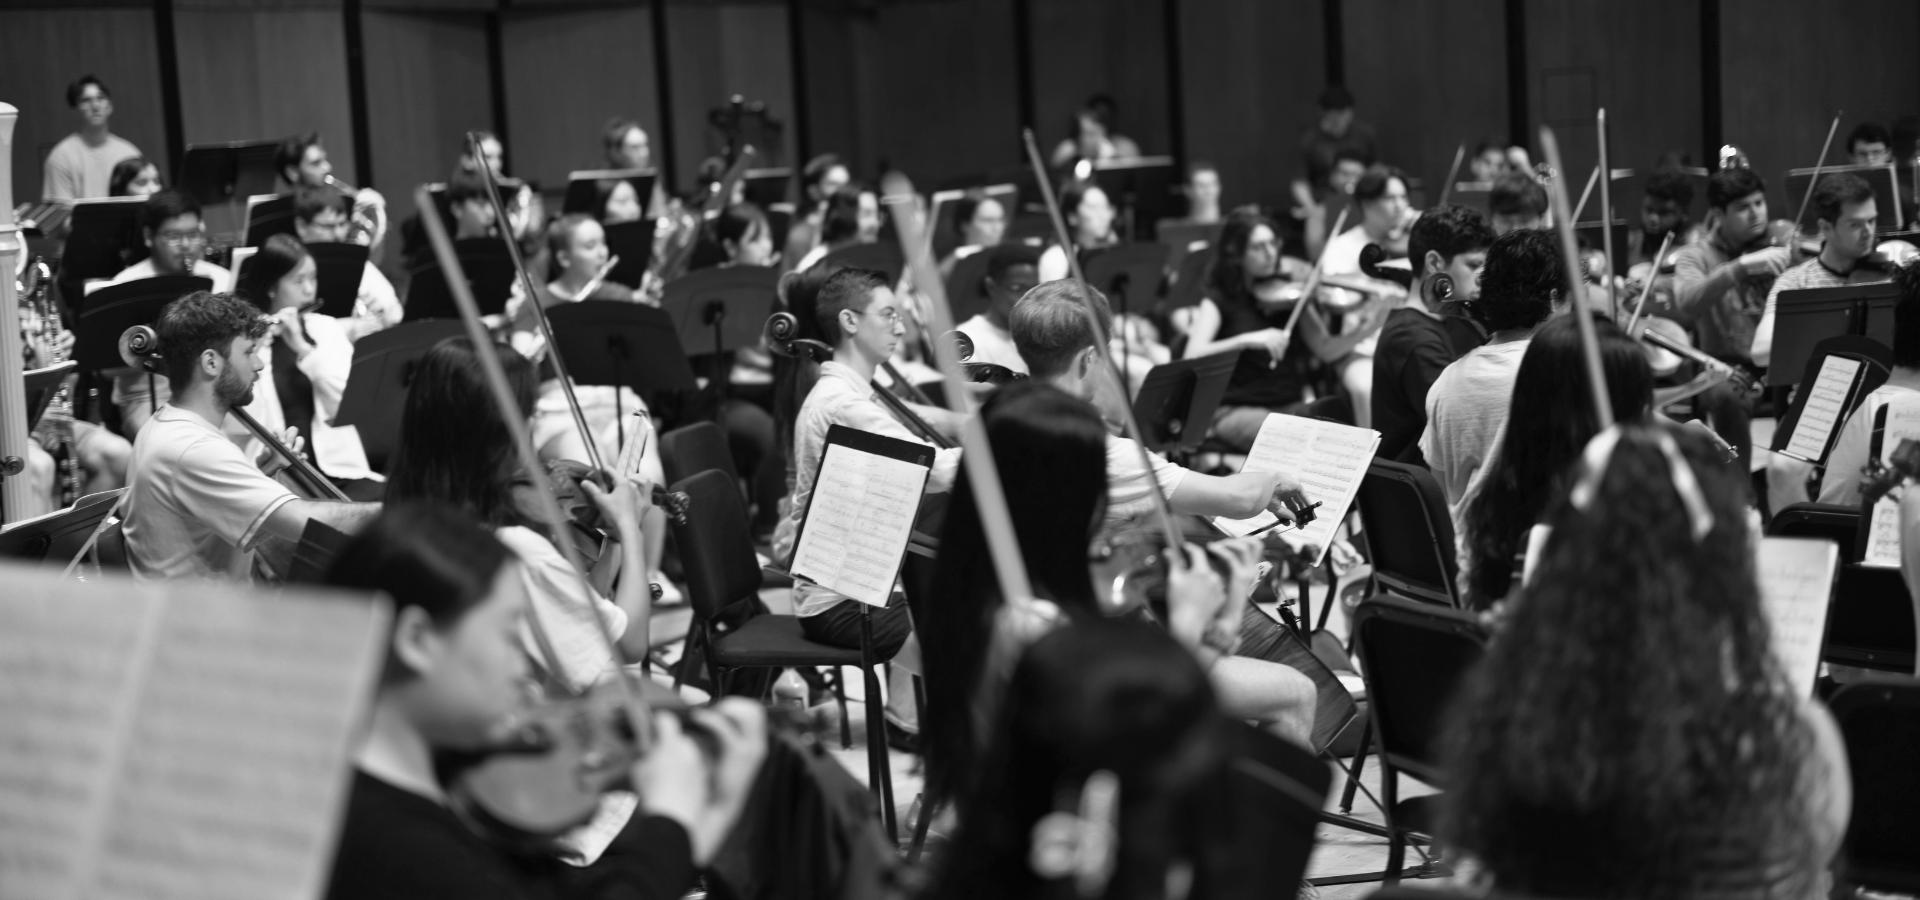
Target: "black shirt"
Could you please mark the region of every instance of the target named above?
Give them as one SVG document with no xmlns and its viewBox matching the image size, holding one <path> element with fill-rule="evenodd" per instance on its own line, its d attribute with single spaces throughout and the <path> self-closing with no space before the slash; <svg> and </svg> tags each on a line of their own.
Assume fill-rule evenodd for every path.
<svg viewBox="0 0 1920 900">
<path fill-rule="evenodd" d="M 1427 423 L 1425 403 L 1429 389 L 1443 370 L 1459 356 L 1444 322 L 1413 308 L 1403 307 L 1391 311 L 1382 329 L 1373 362 L 1372 426 L 1382 435 L 1377 457 L 1396 461 L 1410 448 L 1417 445 Z"/>
<path fill-rule="evenodd" d="M 1301 400 L 1304 394 L 1305 381 L 1300 360 L 1311 351 L 1306 347 L 1300 329 L 1296 329 L 1284 357 L 1277 366 L 1270 365 L 1272 357 L 1265 349 L 1243 347 L 1222 402 L 1223 406 L 1261 407 L 1278 410 Z M 1229 296 L 1214 290 L 1208 297 L 1218 309 L 1221 321 L 1215 335 L 1218 340 L 1275 326 L 1251 295 L 1241 290 Z"/>
<path fill-rule="evenodd" d="M 696 883 L 689 836 L 677 822 L 637 812 L 594 865 L 579 868 L 553 858 L 518 858 L 485 842 L 439 802 L 391 785 L 356 769 L 327 895 L 330 900 L 426 900 L 437 898 L 468 900 L 560 900 L 564 898 L 620 898 L 624 900 L 675 900 Z"/>
</svg>

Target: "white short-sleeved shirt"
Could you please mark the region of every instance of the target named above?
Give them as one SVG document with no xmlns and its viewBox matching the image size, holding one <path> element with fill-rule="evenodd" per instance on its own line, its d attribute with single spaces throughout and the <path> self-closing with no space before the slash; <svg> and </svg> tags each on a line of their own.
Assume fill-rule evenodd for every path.
<svg viewBox="0 0 1920 900">
<path fill-rule="evenodd" d="M 496 536 L 519 558 L 521 575 L 530 599 L 529 618 L 522 626 L 522 642 L 526 653 L 558 680 L 575 690 L 588 688 L 618 666 L 594 619 L 596 606 L 606 618 L 616 639 L 627 627 L 626 612 L 589 587 L 587 596 L 582 595 L 583 584 L 566 558 L 546 537 L 526 527 L 510 526 L 496 530 Z M 549 658 L 534 630 L 536 620 L 554 657 Z"/>
<path fill-rule="evenodd" d="M 1111 525 L 1152 512 L 1155 507 L 1149 493 L 1149 487 L 1144 475 L 1145 471 L 1137 443 L 1127 438 L 1109 435 L 1106 444 L 1108 503 L 1105 515 L 1106 524 Z M 1164 496 L 1172 497 L 1189 470 L 1166 460 L 1158 454 L 1149 453 L 1153 468 L 1153 476 L 1159 483 Z"/>
<path fill-rule="evenodd" d="M 128 472 L 129 493 L 124 530 L 133 575 L 142 580 L 195 578 L 250 582 L 254 548 L 270 515 L 297 497 L 291 490 L 268 476 L 218 426 L 189 411 L 168 404 L 150 418 L 135 440 Z"/>
<path fill-rule="evenodd" d="M 211 290 L 216 293 L 225 293 L 232 289 L 233 281 L 231 273 L 223 267 L 202 260 L 196 262 L 189 274 L 196 276 L 209 278 L 212 282 Z M 119 272 L 110 280 L 109 284 L 118 284 L 141 279 L 157 277 L 161 274 L 155 267 L 153 259 L 150 257 Z"/>
<path fill-rule="evenodd" d="M 956 330 L 965 334 L 974 345 L 970 361 L 997 364 L 1021 374 L 1029 374 L 1029 369 L 1011 337 L 1010 333 L 996 327 L 981 312 L 957 326 Z"/>
<path fill-rule="evenodd" d="M 1427 402 L 1428 424 L 1420 440 L 1420 449 L 1444 492 L 1450 507 L 1458 506 L 1497 443 L 1506 420 L 1519 364 L 1531 342 L 1531 338 L 1478 347 L 1445 368 L 1428 393 Z"/>
</svg>

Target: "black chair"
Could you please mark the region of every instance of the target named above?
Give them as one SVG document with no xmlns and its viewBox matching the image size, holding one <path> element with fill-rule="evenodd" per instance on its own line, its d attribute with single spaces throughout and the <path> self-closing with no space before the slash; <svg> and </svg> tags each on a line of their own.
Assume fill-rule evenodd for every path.
<svg viewBox="0 0 1920 900">
<path fill-rule="evenodd" d="M 1318 756 L 1293 743 L 1241 722 L 1233 726 L 1234 755 L 1226 785 L 1232 800 L 1226 807 L 1232 843 L 1221 850 L 1237 863 L 1225 872 L 1225 884 L 1213 885 L 1218 896 L 1255 896 L 1273 893 L 1276 885 L 1298 885 L 1306 872 L 1321 822 L 1321 812 L 1331 787 L 1332 771 Z"/>
<path fill-rule="evenodd" d="M 1453 526 L 1442 491 L 1428 469 L 1375 458 L 1357 491 L 1356 503 L 1364 524 L 1364 533 L 1377 587 L 1393 594 L 1458 608 L 1462 604 L 1456 588 L 1457 564 Z"/>
<path fill-rule="evenodd" d="M 106 520 L 127 488 L 83 496 L 67 509 L 0 527 L 0 557 L 41 565 L 65 567 L 79 553 L 102 522 Z M 124 570 L 124 551 L 120 536 L 120 523 L 116 521 L 108 526 L 96 543 L 96 552 L 119 568 Z"/>
<path fill-rule="evenodd" d="M 1856 552 L 1858 529 L 1861 516 L 1858 506 L 1835 505 L 1803 502 L 1789 505 L 1778 512 L 1768 524 L 1767 534 L 1771 536 L 1824 538 L 1834 541 L 1839 549 L 1839 557 L 1844 563 L 1858 559 Z"/>
<path fill-rule="evenodd" d="M 1877 677 L 1843 686 L 1828 703 L 1845 740 L 1852 779 L 1861 788 L 1854 792 L 1851 817 L 1842 849 L 1839 875 L 1849 897 L 1855 888 L 1910 895 L 1920 891 L 1920 803 L 1920 695 L 1920 680 Z"/>
<path fill-rule="evenodd" d="M 1474 614 L 1415 600 L 1383 596 L 1364 600 L 1354 612 L 1353 637 L 1367 684 L 1370 716 L 1380 749 L 1382 795 L 1389 841 L 1389 854 L 1384 878 L 1389 884 L 1399 881 L 1406 843 L 1416 841 L 1430 843 L 1438 795 L 1399 800 L 1397 779 L 1402 772 L 1436 787 L 1443 787 L 1439 748 L 1444 715 L 1461 678 L 1482 658 L 1489 636 Z M 1416 871 L 1420 875 L 1440 873 L 1431 866 Z"/>
<path fill-rule="evenodd" d="M 285 580 L 289 583 L 302 584 L 323 584 L 335 562 L 351 541 L 351 536 L 317 519 L 311 519 L 303 530 L 301 539 L 294 549 Z"/>
<path fill-rule="evenodd" d="M 761 584 L 760 566 L 753 550 L 745 507 L 736 481 L 721 471 L 710 469 L 674 483 L 671 490 L 688 494 L 689 508 L 684 522 L 674 521 L 673 531 L 682 559 L 693 616 L 685 659 L 699 652 L 706 664 L 715 696 L 725 695 L 731 674 L 742 669 L 776 669 L 794 667 L 833 667 L 833 687 L 842 713 L 842 747 L 850 746 L 851 740 L 839 667 L 860 668 L 865 679 L 869 786 L 880 806 L 890 838 L 897 836 L 878 668 L 867 639 L 860 648 L 843 648 L 817 643 L 804 636 L 797 617 L 761 612 L 757 597 Z"/>
<path fill-rule="evenodd" d="M 1898 569 L 1849 564 L 1841 567 L 1835 584 L 1822 656 L 1827 662 L 1905 674 L 1913 671 L 1916 652 L 1916 637 L 1913 606 L 1905 580 Z"/>
<path fill-rule="evenodd" d="M 660 450 L 665 478 L 668 483 L 677 483 L 707 470 L 718 469 L 737 485 L 739 481 L 725 432 L 718 424 L 710 421 L 703 421 L 672 430 L 660 437 Z"/>
</svg>

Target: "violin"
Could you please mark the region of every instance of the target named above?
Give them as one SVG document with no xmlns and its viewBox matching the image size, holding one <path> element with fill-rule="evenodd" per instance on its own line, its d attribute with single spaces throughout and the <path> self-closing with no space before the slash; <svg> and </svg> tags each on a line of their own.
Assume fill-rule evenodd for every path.
<svg viewBox="0 0 1920 900">
<path fill-rule="evenodd" d="M 1862 487 L 1863 507 L 1869 509 L 1887 496 L 1893 489 L 1910 480 L 1920 480 L 1920 441 L 1908 438 L 1901 438 L 1884 463 L 1878 460 L 1870 460 L 1862 473 L 1867 477 Z"/>
</svg>

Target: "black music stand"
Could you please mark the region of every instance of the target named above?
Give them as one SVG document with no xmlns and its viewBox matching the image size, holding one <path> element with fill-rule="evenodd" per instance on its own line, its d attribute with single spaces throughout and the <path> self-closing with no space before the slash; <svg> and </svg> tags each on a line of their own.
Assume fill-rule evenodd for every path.
<svg viewBox="0 0 1920 900">
<path fill-rule="evenodd" d="M 946 293 L 952 307 L 952 316 L 956 325 L 965 322 L 974 315 L 985 311 L 991 303 L 984 281 L 987 276 L 992 249 L 988 248 L 956 260 L 945 283 Z"/>
<path fill-rule="evenodd" d="M 280 141 L 233 142 L 191 145 L 187 148 L 178 165 L 175 186 L 205 206 L 229 204 L 253 195 L 275 193 L 277 173 L 274 169 L 274 158 Z"/>
<path fill-rule="evenodd" d="M 124 269 L 149 256 L 140 222 L 146 198 L 123 197 L 74 201 L 69 220 L 69 231 L 62 251 L 59 280 L 63 296 L 71 309 L 77 312 L 85 302 L 80 286 L 87 280 L 112 278 Z"/>
<path fill-rule="evenodd" d="M 1196 305 L 1205 297 L 1208 286 L 1207 281 L 1218 254 L 1217 245 L 1211 245 L 1201 250 L 1190 252 L 1182 259 L 1177 269 L 1174 281 L 1161 308 L 1165 312 Z"/>
<path fill-rule="evenodd" d="M 605 237 L 611 256 L 617 256 L 619 260 L 607 276 L 607 280 L 638 290 L 650 263 L 656 220 L 644 217 L 637 221 L 604 226 Z"/>
<path fill-rule="evenodd" d="M 1126 222 L 1126 234 L 1129 240 L 1142 240 L 1155 233 L 1155 226 L 1160 219 L 1178 217 L 1183 199 L 1174 190 L 1181 180 L 1178 167 L 1172 157 L 1155 156 L 1093 162 L 1092 178 L 1103 190 Z"/>
<path fill-rule="evenodd" d="M 827 253 L 818 264 L 823 265 L 834 265 L 880 271 L 887 276 L 890 285 L 897 284 L 905 267 L 905 258 L 898 243 L 883 240 L 872 244 L 856 244 Z"/>
<path fill-rule="evenodd" d="M 482 315 L 501 314 L 504 310 L 517 274 L 509 249 L 501 238 L 466 238 L 455 243 L 455 252 Z M 404 315 L 405 322 L 437 318 L 459 318 L 461 314 L 454 302 L 444 272 L 435 258 L 429 258 L 413 269 Z"/>
<path fill-rule="evenodd" d="M 122 489 L 82 496 L 71 507 L 32 518 L 6 524 L 0 531 L 0 557 L 23 563 L 65 567 L 80 550 L 111 511 L 126 489 Z"/>
<path fill-rule="evenodd" d="M 1629 219 L 1617 214 L 1613 220 L 1612 229 L 1614 257 L 1610 264 L 1614 274 L 1626 274 L 1629 251 Z M 1604 250 L 1606 238 L 1600 222 L 1597 217 L 1592 221 L 1577 224 L 1574 229 L 1578 239 L 1585 247 L 1597 251 Z M 1621 296 L 1617 300 L 1623 307 L 1635 298 Z M 1657 250 L 1657 244 L 1648 251 L 1649 255 Z"/>
<path fill-rule="evenodd" d="M 1015 184 L 1005 183 L 936 191 L 930 199 L 930 225 L 932 229 L 932 244 L 936 258 L 944 257 L 961 244 L 961 224 L 957 219 L 957 203 L 971 194 L 981 199 L 993 199 L 1002 206 L 1006 224 L 1010 226 L 1018 211 L 1019 190 Z"/>
<path fill-rule="evenodd" d="M 1132 406 L 1147 449 L 1170 456 L 1188 454 L 1198 449 L 1210 428 L 1213 416 L 1223 398 L 1240 355 L 1239 349 L 1155 366 L 1147 373 Z"/>
<path fill-rule="evenodd" d="M 84 372 L 125 367 L 118 348 L 120 338 L 127 329 L 140 325 L 152 325 L 166 305 L 191 292 L 212 290 L 213 282 L 210 278 L 187 275 L 163 275 L 103 287 L 92 293 L 76 324 L 73 356 Z"/>
<path fill-rule="evenodd" d="M 795 217 L 795 208 L 793 203 L 779 202 L 762 207 L 767 218 L 776 251 L 782 250 L 786 243 L 787 237 Z"/>
<path fill-rule="evenodd" d="M 355 343 L 352 365 L 333 424 L 338 426 L 355 425 L 371 468 L 381 471 L 397 443 L 408 389 L 419 359 L 443 339 L 465 335 L 465 324 L 459 319 L 445 318 L 408 322 L 365 336 Z"/>
<path fill-rule="evenodd" d="M 30 433 L 36 427 L 66 377 L 76 371 L 77 363 L 70 360 L 39 368 L 26 370 L 23 377 L 27 416 L 27 427 Z"/>
<path fill-rule="evenodd" d="M 244 239 L 239 246 L 252 247 L 262 246 L 268 238 L 275 234 L 287 234 L 297 237 L 293 196 L 254 195 L 248 198 L 245 216 Z"/>
<path fill-rule="evenodd" d="M 1817 174 L 1822 179 L 1838 174 L 1851 174 L 1864 180 L 1872 190 L 1878 215 L 1877 230 L 1883 232 L 1904 230 L 1906 223 L 1896 164 L 1889 163 L 1881 166 L 1834 166 L 1788 170 L 1785 177 L 1785 194 L 1798 205 L 1798 199 L 1806 196 L 1809 184 Z M 1803 233 L 1811 234 L 1818 233 L 1817 214 L 1810 202 L 1797 225 Z"/>
<path fill-rule="evenodd" d="M 583 170 L 570 172 L 562 209 L 563 214 L 581 213 L 599 218 L 600 211 L 597 207 L 599 185 L 601 181 L 624 180 L 632 185 L 644 218 L 651 199 L 653 187 L 656 180 L 656 170 L 649 168 L 624 169 Z"/>
<path fill-rule="evenodd" d="M 791 167 L 770 167 L 766 168 L 748 169 L 742 179 L 745 200 L 765 209 L 773 204 L 787 202 L 792 176 Z M 784 244 L 784 235 L 775 242 Z"/>
<path fill-rule="evenodd" d="M 1452 190 L 1448 195 L 1448 203 L 1474 209 L 1485 215 L 1491 216 L 1490 197 L 1493 182 L 1473 181 L 1455 182 Z"/>
<path fill-rule="evenodd" d="M 1812 384 L 1828 356 L 1839 356 L 1860 361 L 1865 365 L 1858 388 L 1852 392 L 1845 414 L 1835 422 L 1834 435 L 1871 392 L 1883 385 L 1891 374 L 1892 358 L 1888 348 L 1867 337 L 1854 335 L 1841 335 L 1821 340 L 1808 356 L 1798 384 Z M 1803 390 L 1797 392 L 1790 407 L 1777 423 L 1769 450 L 1780 452 L 1789 445 L 1812 392 Z M 1832 440 L 1831 436 L 1827 448 L 1830 452 Z M 1823 452 L 1820 464 L 1824 464 L 1825 456 Z"/>
<path fill-rule="evenodd" d="M 1177 269 L 1190 252 L 1215 246 L 1223 229 L 1223 223 L 1197 223 L 1172 220 L 1163 220 L 1157 224 L 1155 240 L 1169 247 L 1170 254 L 1168 264 Z"/>
<path fill-rule="evenodd" d="M 771 267 L 737 266 L 696 271 L 665 285 L 661 308 L 675 328 L 679 347 L 697 349 L 698 354 L 713 354 L 715 371 L 709 375 L 712 386 L 724 398 L 727 379 L 725 352 L 757 345 L 767 319 L 772 314 L 778 294 L 779 272 Z"/>
<path fill-rule="evenodd" d="M 1817 344 L 1828 338 L 1843 335 L 1863 335 L 1891 348 L 1893 341 L 1893 309 L 1898 297 L 1898 286 L 1891 281 L 1870 284 L 1800 290 L 1781 291 L 1776 300 L 1773 341 L 1766 382 L 1769 387 L 1789 386 L 1800 377 Z"/>
<path fill-rule="evenodd" d="M 317 269 L 318 295 L 323 304 L 320 311 L 327 315 L 339 318 L 351 317 L 354 313 L 361 281 L 364 275 L 370 254 L 370 248 L 359 244 L 340 242 L 307 243 L 306 248 L 315 260 Z"/>
<path fill-rule="evenodd" d="M 1122 316 L 1135 311 L 1143 313 L 1151 309 L 1160 297 L 1169 250 L 1166 245 L 1148 242 L 1130 242 L 1096 251 L 1084 261 L 1084 274 L 1090 286 L 1104 293 L 1113 301 L 1115 314 Z"/>
<path fill-rule="evenodd" d="M 591 300 L 554 306 L 546 311 L 556 348 L 575 384 L 629 387 L 648 401 L 662 392 L 694 389 L 697 385 L 673 322 L 666 309 L 631 302 Z M 763 311 L 753 328 L 755 336 L 769 313 Z M 730 321 L 737 316 L 727 315 L 722 321 Z M 730 325 L 727 330 L 730 335 L 736 328 Z"/>
<path fill-rule="evenodd" d="M 1655 170 L 1617 169 L 1611 171 L 1610 200 L 1616 218 L 1635 223 L 1640 221 L 1647 182 Z M 1706 191 L 1709 170 L 1698 167 L 1679 167 L 1674 170 L 1684 175 L 1693 188 L 1693 198 L 1686 212 L 1690 222 L 1696 223 L 1703 222 L 1708 210 Z M 1594 194 L 1590 197 L 1582 220 L 1576 223 L 1576 227 L 1597 226 L 1601 218 L 1597 184 Z M 1657 246 L 1648 250 L 1650 254 Z"/>
</svg>

